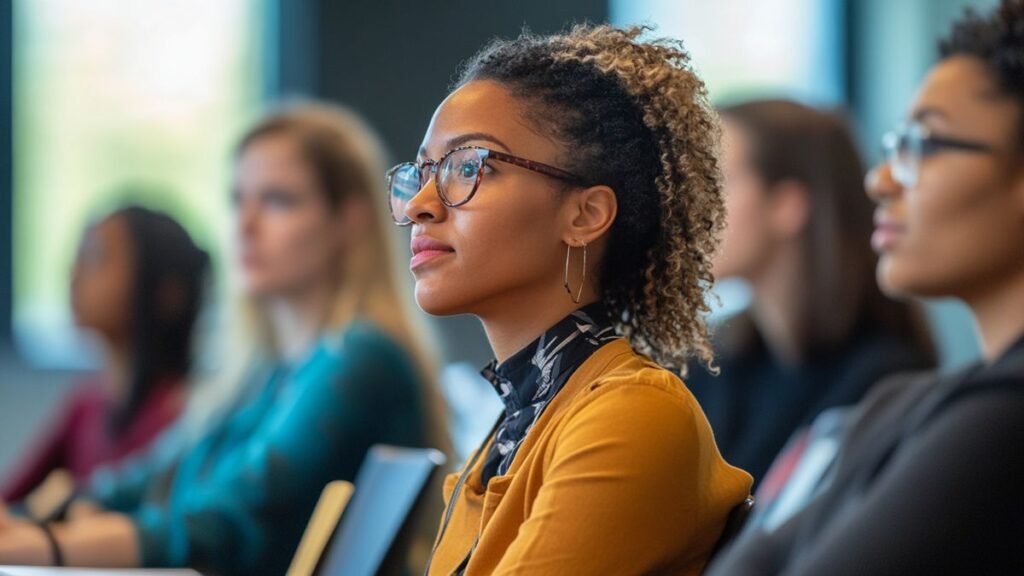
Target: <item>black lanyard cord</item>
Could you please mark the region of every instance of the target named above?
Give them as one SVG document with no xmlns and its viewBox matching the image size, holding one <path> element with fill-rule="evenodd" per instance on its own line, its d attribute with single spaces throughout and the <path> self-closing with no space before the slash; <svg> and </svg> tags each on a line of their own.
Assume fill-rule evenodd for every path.
<svg viewBox="0 0 1024 576">
<path fill-rule="evenodd" d="M 471 471 L 479 459 L 492 436 L 494 436 L 500 426 L 504 422 L 505 416 L 504 410 L 491 430 L 464 469 L 455 486 L 446 510 L 442 524 L 424 571 L 424 576 L 428 576 L 430 571 L 433 559 L 444 536 L 462 488 Z M 469 558 L 479 539 L 479 534 L 477 538 L 466 557 L 457 569 L 457 573 L 461 573 L 467 563 Z"/>
</svg>

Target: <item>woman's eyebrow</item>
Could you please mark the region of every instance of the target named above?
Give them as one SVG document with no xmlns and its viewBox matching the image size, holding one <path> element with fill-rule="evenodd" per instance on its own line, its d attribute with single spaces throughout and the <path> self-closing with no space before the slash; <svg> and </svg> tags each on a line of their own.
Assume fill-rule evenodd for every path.
<svg viewBox="0 0 1024 576">
<path fill-rule="evenodd" d="M 480 132 L 473 132 L 459 135 L 447 140 L 445 144 L 446 150 L 450 150 L 464 145 L 470 142 L 481 141 L 489 142 L 495 144 L 503 149 L 507 152 L 511 153 L 510 147 L 497 137 L 488 133 Z M 423 158 L 427 156 L 427 151 L 425 146 L 421 146 L 417 154 L 417 158 Z"/>
</svg>

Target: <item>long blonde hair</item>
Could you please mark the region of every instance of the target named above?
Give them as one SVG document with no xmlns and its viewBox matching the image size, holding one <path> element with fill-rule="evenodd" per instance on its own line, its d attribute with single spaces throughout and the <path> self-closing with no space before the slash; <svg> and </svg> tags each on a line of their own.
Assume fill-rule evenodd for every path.
<svg viewBox="0 0 1024 576">
<path fill-rule="evenodd" d="M 450 443 L 446 430 L 443 405 L 436 381 L 436 367 L 427 348 L 424 323 L 410 301 L 412 292 L 407 273 L 399 271 L 394 229 L 387 209 L 384 185 L 385 153 L 379 137 L 355 112 L 341 106 L 306 102 L 280 108 L 260 121 L 241 138 L 236 150 L 238 156 L 254 141 L 267 136 L 286 136 L 294 139 L 305 161 L 317 179 L 332 209 L 345 209 L 345 204 L 352 200 L 362 201 L 371 220 L 366 227 L 367 236 L 346 255 L 343 276 L 338 283 L 333 304 L 323 323 L 325 331 L 337 331 L 356 319 L 368 321 L 391 337 L 412 356 L 420 374 L 421 390 L 427 415 L 429 444 L 448 452 Z M 221 390 L 219 404 L 238 395 L 238 384 L 246 379 L 244 373 L 255 357 L 276 355 L 265 313 L 258 304 L 242 298 L 242 310 L 234 324 L 242 333 L 231 338 L 235 349 L 228 354 L 245 362 L 222 370 L 215 386 Z"/>
</svg>

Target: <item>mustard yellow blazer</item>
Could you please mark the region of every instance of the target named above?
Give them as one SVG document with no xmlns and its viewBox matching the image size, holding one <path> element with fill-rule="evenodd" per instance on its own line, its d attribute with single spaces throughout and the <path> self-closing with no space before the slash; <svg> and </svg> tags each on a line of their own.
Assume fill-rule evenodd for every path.
<svg viewBox="0 0 1024 576">
<path fill-rule="evenodd" d="M 464 568 L 466 575 L 556 575 L 699 574 L 722 531 L 729 511 L 748 496 L 753 479 L 745 472 L 728 464 L 721 457 L 706 419 L 695 399 L 675 375 L 633 351 L 624 339 L 605 344 L 577 369 L 525 438 L 506 475 L 493 477 L 485 490 L 480 483 L 483 458 L 472 458 L 464 471 L 447 477 L 444 488 L 446 508 L 429 569 L 430 575 L 447 575 Z M 481 450 L 486 453 L 493 438 Z"/>
</svg>

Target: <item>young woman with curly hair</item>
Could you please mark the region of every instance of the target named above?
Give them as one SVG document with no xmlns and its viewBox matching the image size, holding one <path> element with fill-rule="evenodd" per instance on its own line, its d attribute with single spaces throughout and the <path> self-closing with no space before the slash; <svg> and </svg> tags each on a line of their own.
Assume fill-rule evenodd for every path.
<svg viewBox="0 0 1024 576">
<path fill-rule="evenodd" d="M 429 574 L 555 574 L 700 573 L 721 533 L 729 511 L 748 496 L 752 478 L 722 460 L 702 411 L 682 382 L 667 367 L 681 368 L 690 354 L 712 362 L 703 315 L 713 253 L 724 217 L 717 149 L 720 129 L 703 84 L 690 68 L 688 55 L 676 42 L 639 40 L 642 30 L 583 26 L 564 34 L 493 42 L 468 62 L 454 91 L 440 104 L 429 125 L 416 162 L 401 164 L 388 173 L 392 211 L 397 223 L 412 225 L 412 267 L 419 306 L 435 315 L 470 313 L 481 319 L 497 359 L 483 371 L 506 405 L 494 432 L 459 474 L 452 475 L 445 484 L 446 509 L 427 570 Z"/>
</svg>

